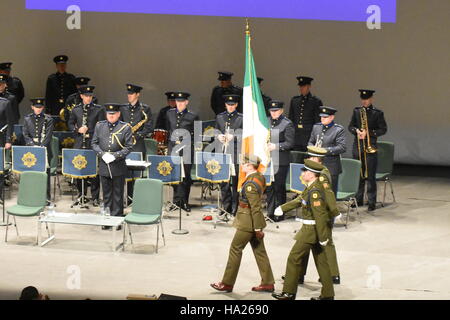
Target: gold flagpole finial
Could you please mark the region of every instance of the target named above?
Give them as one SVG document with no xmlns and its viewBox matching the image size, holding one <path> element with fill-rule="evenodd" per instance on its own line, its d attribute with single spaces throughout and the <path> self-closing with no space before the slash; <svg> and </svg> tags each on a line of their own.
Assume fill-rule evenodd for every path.
<svg viewBox="0 0 450 320">
<path fill-rule="evenodd" d="M 246 18 L 246 34 L 250 34 L 250 31 L 249 22 L 248 18 Z"/>
</svg>

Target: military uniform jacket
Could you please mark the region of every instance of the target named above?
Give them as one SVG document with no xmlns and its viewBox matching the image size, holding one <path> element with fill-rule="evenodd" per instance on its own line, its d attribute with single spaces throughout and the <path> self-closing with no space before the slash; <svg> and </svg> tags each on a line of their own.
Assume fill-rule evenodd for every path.
<svg viewBox="0 0 450 320">
<path fill-rule="evenodd" d="M 327 153 L 323 160 L 323 164 L 328 168 L 332 175 L 337 175 L 342 172 L 342 168 L 340 155 L 346 151 L 346 142 L 345 131 L 344 127 L 334 122 L 326 126 L 321 123 L 314 125 L 308 145 L 312 146 L 316 144 L 318 140 L 321 144 L 321 147 L 327 150 Z"/>
<path fill-rule="evenodd" d="M 47 80 L 46 89 L 46 104 L 49 111 L 52 115 L 58 115 L 60 111 L 64 106 L 65 102 L 69 95 L 77 92 L 75 81 L 75 75 L 68 73 L 59 74 L 61 73 L 54 73 L 49 76 Z"/>
<path fill-rule="evenodd" d="M 68 123 L 69 130 L 74 132 L 75 141 L 74 148 L 77 149 L 85 148 L 90 149 L 91 147 L 91 143 L 94 132 L 97 122 L 105 119 L 105 111 L 102 106 L 91 103 L 91 104 L 84 106 L 82 103 L 73 108 Z M 78 129 L 83 126 L 83 117 L 88 130 L 85 136 L 85 143 L 83 146 L 83 134 L 78 133 Z"/>
<path fill-rule="evenodd" d="M 18 77 L 14 77 L 10 76 L 7 81 L 7 91 L 14 95 L 16 98 L 18 104 L 20 104 L 22 101 L 25 95 L 24 88 L 22 82 Z"/>
<path fill-rule="evenodd" d="M 321 100 L 317 97 L 310 93 L 305 96 L 301 95 L 293 97 L 291 100 L 289 112 L 289 119 L 293 122 L 295 130 L 295 135 L 296 145 L 307 145 L 309 140 L 311 130 L 314 124 L 320 122 L 319 109 L 323 104 Z"/>
<path fill-rule="evenodd" d="M 73 109 L 76 106 L 82 103 L 82 100 L 80 94 L 77 92 L 68 96 L 68 98 L 66 100 L 64 110 L 64 118 L 65 118 L 67 122 L 70 116 L 70 113 Z M 94 104 L 98 104 L 98 100 L 97 97 L 93 97 L 92 103 Z"/>
<path fill-rule="evenodd" d="M 151 110 L 149 106 L 138 101 L 134 107 L 128 104 L 121 107 L 121 120 L 128 123 L 133 127 L 137 125 L 140 121 L 144 120 L 146 115 L 147 119 L 146 122 L 134 133 L 135 141 L 132 151 L 135 152 L 142 152 L 144 156 L 146 150 L 145 145 L 144 138 L 148 135 L 153 132 L 153 123 L 152 114 Z"/>
<path fill-rule="evenodd" d="M 223 95 L 229 95 L 231 94 L 236 95 L 240 95 L 241 97 L 240 101 L 238 105 L 237 111 L 242 113 L 242 101 L 243 89 L 239 87 L 233 85 L 229 86 L 231 87 L 225 88 L 218 86 L 214 87 L 211 96 L 211 107 L 215 114 L 217 115 L 220 113 L 224 112 L 226 109 L 225 104 L 225 100 L 223 99 Z"/>
<path fill-rule="evenodd" d="M 299 232 L 296 234 L 295 239 L 304 242 L 304 243 L 315 244 L 319 242 L 325 242 L 326 240 L 331 239 L 331 229 L 329 223 L 330 218 L 325 197 L 325 193 L 321 184 L 318 179 L 302 192 L 301 199 L 302 214 L 303 220 L 315 220 L 316 225 L 311 225 L 303 224 Z"/>
<path fill-rule="evenodd" d="M 269 118 L 270 114 L 269 107 L 270 107 L 271 97 L 267 96 L 263 93 L 261 92 L 264 105 L 266 113 L 266 114 Z"/>
<path fill-rule="evenodd" d="M 387 131 L 387 125 L 384 117 L 384 113 L 380 110 L 371 105 L 366 109 L 368 126 L 368 133 L 370 136 L 370 141 L 372 146 L 376 148 L 377 142 L 378 137 L 384 135 Z M 362 107 L 357 107 L 353 109 L 352 117 L 350 123 L 348 127 L 349 131 L 355 136 L 354 145 L 358 144 L 357 143 L 357 138 L 356 129 L 361 129 L 361 121 L 360 112 Z"/>
<path fill-rule="evenodd" d="M 107 152 L 108 152 L 114 155 L 116 159 L 109 164 L 112 176 L 121 176 L 127 174 L 127 168 L 125 160 L 127 155 L 131 152 L 133 146 L 132 141 L 132 135 L 131 126 L 127 123 L 118 120 L 116 123 L 112 124 L 105 120 L 97 122 L 92 140 L 92 148 L 97 154 L 99 158 L 99 175 L 102 176 L 109 177 L 110 175 L 107 164 L 103 160 L 101 157 Z"/>
<path fill-rule="evenodd" d="M 266 224 L 261 205 L 261 199 L 265 189 L 265 184 L 266 184 L 264 176 L 258 171 L 247 176 L 240 192 L 239 200 L 240 204 L 235 218 L 233 224 L 236 229 L 247 232 L 253 232 L 257 229 L 262 229 L 266 227 Z"/>
<path fill-rule="evenodd" d="M 234 164 L 238 163 L 241 145 L 242 132 L 243 124 L 243 115 L 236 111 L 230 114 L 226 111 L 221 113 L 216 116 L 216 123 L 215 128 L 222 134 L 226 134 L 228 128 L 230 129 L 229 133 L 234 135 L 233 141 L 230 141 L 224 153 L 231 154 L 232 160 Z"/>
<path fill-rule="evenodd" d="M 17 99 L 14 95 L 7 91 L 0 93 L 0 97 L 2 97 L 10 101 L 13 117 L 13 124 L 17 124 L 19 121 L 20 116 L 18 102 L 17 103 Z"/>
<path fill-rule="evenodd" d="M 38 115 L 31 113 L 24 117 L 23 134 L 26 146 L 38 146 L 47 148 L 47 158 L 51 160 L 52 154 L 51 145 L 54 126 L 54 121 L 52 117 L 43 113 Z"/>
<path fill-rule="evenodd" d="M 8 99 L 0 97 L 0 131 L 5 125 L 9 125 L 1 132 L 0 133 L 0 146 L 2 146 L 3 147 L 5 143 L 11 143 L 11 141 L 13 130 L 13 121 L 14 117 L 11 105 L 11 103 Z"/>
<path fill-rule="evenodd" d="M 181 141 L 188 138 L 187 135 L 190 135 L 191 155 L 192 157 L 194 150 L 193 151 L 194 137 L 194 122 L 199 121 L 199 117 L 196 113 L 191 112 L 186 109 L 179 113 L 176 107 L 166 112 L 167 120 L 166 125 L 168 129 L 170 137 L 168 145 L 168 149 L 169 155 L 176 145 L 180 144 Z M 184 149 L 178 154 L 182 157 Z M 182 129 L 184 130 L 177 130 Z"/>
<path fill-rule="evenodd" d="M 292 121 L 287 118 L 282 114 L 276 121 L 270 117 L 268 119 L 271 129 L 270 133 L 270 137 L 271 143 L 276 144 L 276 149 L 271 152 L 271 158 L 274 165 L 286 166 L 290 164 L 290 150 L 294 147 L 295 131 Z"/>
<path fill-rule="evenodd" d="M 167 111 L 171 109 L 173 107 L 169 106 L 164 106 L 159 112 L 156 123 L 155 128 L 156 129 L 168 130 L 167 125 L 166 127 L 167 121 Z"/>
</svg>

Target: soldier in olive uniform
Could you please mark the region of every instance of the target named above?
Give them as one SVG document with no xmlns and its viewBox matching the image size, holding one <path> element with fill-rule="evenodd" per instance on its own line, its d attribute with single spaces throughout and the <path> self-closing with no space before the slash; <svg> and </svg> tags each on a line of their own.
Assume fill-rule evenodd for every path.
<svg viewBox="0 0 450 320">
<path fill-rule="evenodd" d="M 18 106 L 16 97 L 7 90 L 7 84 L 9 77 L 9 76 L 2 74 L 0 74 L 0 97 L 7 99 L 10 102 L 12 111 L 13 111 L 13 125 L 18 123 Z"/>
<path fill-rule="evenodd" d="M 237 108 L 241 98 L 239 95 L 224 95 L 226 111 L 217 115 L 216 120 L 217 139 L 221 144 L 221 151 L 230 155 L 235 169 L 235 175 L 231 177 L 230 182 L 220 183 L 222 204 L 225 211 L 234 215 L 236 214 L 239 196 L 237 189 L 238 182 L 240 145 L 243 125 L 243 115 L 237 111 Z"/>
<path fill-rule="evenodd" d="M 304 76 L 297 77 L 300 93 L 300 95 L 296 96 L 291 99 L 289 114 L 289 119 L 293 122 L 295 130 L 295 143 L 294 150 L 305 152 L 307 147 L 313 125 L 320 121 L 319 113 L 319 109 L 323 104 L 319 98 L 311 94 L 310 89 L 313 78 Z"/>
<path fill-rule="evenodd" d="M 322 281 L 322 288 L 321 295 L 317 298 L 310 298 L 313 300 L 334 300 L 334 294 L 333 284 L 327 259 L 325 248 L 331 237 L 331 230 L 329 220 L 329 212 L 323 187 L 319 181 L 319 176 L 324 167 L 319 163 L 309 160 L 305 160 L 305 165 L 302 179 L 308 184 L 301 196 L 303 223 L 301 230 L 296 234 L 295 238 L 296 242 L 292 248 L 288 258 L 283 289 L 281 293 L 274 293 L 273 297 L 280 300 L 294 300 L 296 296 L 302 262 L 312 249 L 312 251 L 317 270 Z"/>
<path fill-rule="evenodd" d="M 174 203 L 185 211 L 190 212 L 189 197 L 192 183 L 191 174 L 191 169 L 193 161 L 194 150 L 193 146 L 194 142 L 194 122 L 200 120 L 198 115 L 188 110 L 187 107 L 189 100 L 190 94 L 185 92 L 175 92 L 175 96 L 177 107 L 168 111 L 167 114 L 167 121 L 166 125 L 168 129 L 170 137 L 168 145 L 168 149 L 169 155 L 180 156 L 183 158 L 183 163 L 185 176 L 182 182 L 178 185 L 174 185 Z"/>
<path fill-rule="evenodd" d="M 11 148 L 13 128 L 13 122 L 14 116 L 10 101 L 6 98 L 0 97 L 0 147 L 4 147 L 6 150 Z M 0 173 L 0 197 L 3 197 L 4 175 Z"/>
<path fill-rule="evenodd" d="M 70 116 L 70 114 L 74 107 L 82 103 L 81 93 L 80 95 L 79 90 L 80 86 L 88 85 L 90 80 L 90 78 L 86 77 L 76 77 L 75 80 L 75 84 L 78 91 L 68 96 L 68 97 L 65 102 L 65 106 L 60 112 L 60 116 L 61 120 L 65 122 L 68 129 L 68 123 Z M 98 99 L 94 95 L 92 102 L 92 103 L 97 104 L 98 104 Z M 61 130 L 64 131 L 66 130 Z"/>
<path fill-rule="evenodd" d="M 246 176 L 245 182 L 243 183 L 239 200 L 239 208 L 233 226 L 237 229 L 231 244 L 227 265 L 221 282 L 210 284 L 213 288 L 219 291 L 228 292 L 232 291 L 237 277 L 242 257 L 242 252 L 248 243 L 250 243 L 256 260 L 261 277 L 261 284 L 252 288 L 252 291 L 261 292 L 273 292 L 275 283 L 270 263 L 264 244 L 264 234 L 263 230 L 266 226 L 265 218 L 262 212 L 261 204 L 261 200 L 266 183 L 263 175 L 256 170 L 261 162 L 259 158 L 253 155 L 245 156 L 242 162 L 242 169 Z"/>
<path fill-rule="evenodd" d="M 264 106 L 266 111 L 266 115 L 269 117 L 270 116 L 270 112 L 269 109 L 270 103 L 272 99 L 268 96 L 263 93 L 261 87 L 264 80 L 263 78 L 259 77 L 257 77 L 257 80 L 261 90 L 261 94 L 263 99 Z"/>
<path fill-rule="evenodd" d="M 121 107 L 121 121 L 129 123 L 132 128 L 134 145 L 133 146 L 132 152 L 138 152 L 142 153 L 142 159 L 146 160 L 146 152 L 144 139 L 153 132 L 153 124 L 152 113 L 150 107 L 140 101 L 140 93 L 143 88 L 140 86 L 132 84 L 127 84 L 127 90 L 128 104 Z M 134 180 L 132 180 L 127 182 L 127 204 L 130 205 L 134 189 Z"/>
<path fill-rule="evenodd" d="M 54 124 L 54 120 L 51 116 L 44 114 L 45 100 L 44 98 L 38 98 L 34 99 L 30 99 L 32 103 L 31 107 L 33 112 L 24 117 L 23 133 L 26 146 L 33 146 L 46 147 L 47 153 L 47 159 L 49 166 L 52 156 L 52 151 L 51 147 Z M 50 168 L 47 168 L 47 202 L 49 203 L 51 196 L 50 189 L 51 191 L 50 182 Z"/>
<path fill-rule="evenodd" d="M 218 80 L 220 81 L 220 85 L 215 87 L 214 88 L 211 95 L 211 107 L 215 114 L 215 116 L 225 111 L 225 102 L 223 98 L 224 95 L 239 95 L 241 98 L 238 108 L 238 112 L 242 112 L 242 99 L 243 91 L 240 87 L 232 85 L 232 79 L 233 73 L 225 71 L 218 71 L 219 75 Z"/>
<path fill-rule="evenodd" d="M 79 93 L 81 97 L 81 103 L 72 109 L 68 123 L 69 130 L 73 132 L 75 137 L 74 149 L 92 149 L 92 139 L 97 122 L 105 119 L 105 112 L 103 107 L 94 103 L 93 102 L 93 98 L 95 86 L 89 85 L 79 86 Z M 84 186 L 84 194 L 82 194 L 83 187 L 81 183 L 90 182 L 93 205 L 95 207 L 99 206 L 99 201 L 100 183 L 98 175 L 96 178 L 77 179 L 78 199 L 75 205 L 77 205 L 81 202 L 86 202 L 86 199 L 81 199 L 82 196 L 86 197 L 87 189 L 87 185 Z"/>
<path fill-rule="evenodd" d="M 97 122 L 92 140 L 92 148 L 99 157 L 99 174 L 101 181 L 103 192 L 104 207 L 109 209 L 112 216 L 124 216 L 123 211 L 124 200 L 123 202 L 125 177 L 127 173 L 126 157 L 131 151 L 133 146 L 131 126 L 127 123 L 120 121 L 120 104 L 114 104 L 110 103 L 105 105 L 106 115 L 107 120 Z M 101 227 L 104 229 L 109 229 L 109 227 Z"/>
<path fill-rule="evenodd" d="M 46 99 L 47 109 L 51 115 L 59 115 L 61 109 L 64 108 L 65 102 L 69 95 L 77 92 L 74 75 L 66 72 L 68 57 L 64 55 L 60 55 L 53 58 L 54 63 L 56 64 L 57 72 L 50 75 L 47 80 L 46 87 Z"/>
<path fill-rule="evenodd" d="M 324 166 L 320 173 L 319 180 L 324 190 L 324 194 L 330 216 L 330 228 L 332 228 L 334 219 L 339 215 L 339 211 L 337 207 L 336 198 L 335 194 L 331 188 L 331 177 L 330 172 L 326 166 Z M 338 266 L 336 251 L 332 236 L 330 236 L 330 240 L 325 247 L 325 250 L 332 278 L 333 284 L 340 284 L 340 274 Z M 326 149 L 314 146 L 308 146 L 308 159 L 315 162 L 322 164 L 323 160 L 322 159 L 329 153 Z M 302 195 L 289 202 L 284 204 L 276 209 L 276 213 L 281 214 L 284 212 L 288 212 L 302 206 Z M 309 257 L 309 253 L 307 253 L 302 261 L 300 275 L 298 283 L 303 285 L 304 281 L 304 277 L 306 274 Z M 285 279 L 283 275 L 281 279 Z"/>
<path fill-rule="evenodd" d="M 24 98 L 25 94 L 24 88 L 21 80 L 17 77 L 11 75 L 11 68 L 12 62 L 6 62 L 4 63 L 0 63 L 0 75 L 4 75 L 8 76 L 7 81 L 7 91 L 14 96 L 16 100 L 16 104 L 15 109 L 13 105 L 14 119 L 14 124 L 18 124 L 20 117 L 20 104 Z"/>
<path fill-rule="evenodd" d="M 359 206 L 363 205 L 365 182 L 367 181 L 368 212 L 376 209 L 377 184 L 376 183 L 376 172 L 378 159 L 377 152 L 369 153 L 367 146 L 368 139 L 370 139 L 370 146 L 376 150 L 378 137 L 384 135 L 387 131 L 387 125 L 382 111 L 373 106 L 373 98 L 374 90 L 360 89 L 360 96 L 363 106 L 354 108 L 348 129 L 355 137 L 353 147 L 353 158 L 361 161 L 362 165 L 359 189 L 357 195 L 357 201 Z M 367 120 L 368 128 L 363 129 L 361 119 L 363 110 L 367 116 Z"/>
<path fill-rule="evenodd" d="M 175 93 L 173 92 L 166 92 L 165 94 L 167 98 L 167 106 L 163 107 L 159 112 L 156 122 L 155 129 L 159 129 L 166 130 L 167 132 L 168 128 L 166 127 L 167 117 L 167 111 L 173 109 L 171 108 L 176 108 Z"/>
<path fill-rule="evenodd" d="M 274 181 L 267 189 L 267 211 L 270 218 L 276 221 L 280 221 L 284 219 L 284 216 L 274 216 L 275 208 L 286 202 L 286 181 L 290 162 L 290 151 L 294 145 L 295 130 L 291 121 L 283 115 L 284 107 L 284 103 L 280 101 L 272 100 L 269 108 L 271 116 L 270 115 L 269 122 L 271 127 L 270 132 L 270 142 L 268 145 L 268 149 L 271 153 L 271 160 L 274 172 Z"/>
<path fill-rule="evenodd" d="M 308 145 L 312 146 L 316 145 L 325 149 L 327 153 L 323 161 L 323 163 L 328 169 L 331 175 L 331 184 L 334 193 L 337 194 L 338 184 L 338 179 L 339 175 L 342 171 L 341 156 L 346 150 L 346 136 L 344 126 L 334 123 L 336 109 L 331 107 L 322 106 L 320 110 L 321 123 L 315 124 L 312 131 Z"/>
</svg>

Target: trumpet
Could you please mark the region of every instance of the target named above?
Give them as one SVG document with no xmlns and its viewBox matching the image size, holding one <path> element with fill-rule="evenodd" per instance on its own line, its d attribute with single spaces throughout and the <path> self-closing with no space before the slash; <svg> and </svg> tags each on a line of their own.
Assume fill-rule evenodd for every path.
<svg viewBox="0 0 450 320">
<path fill-rule="evenodd" d="M 377 149 L 371 145 L 370 138 L 369 129 L 368 125 L 367 112 L 365 107 L 362 107 L 360 111 L 360 115 L 361 129 L 359 130 L 365 130 L 366 134 L 365 138 L 361 140 L 360 141 L 359 136 L 357 140 L 358 144 L 358 148 L 359 160 L 363 161 L 362 157 L 364 157 L 365 167 L 365 171 L 364 174 L 361 167 L 361 175 L 364 179 L 368 177 L 367 158 L 367 154 L 373 154 L 377 152 Z"/>
</svg>

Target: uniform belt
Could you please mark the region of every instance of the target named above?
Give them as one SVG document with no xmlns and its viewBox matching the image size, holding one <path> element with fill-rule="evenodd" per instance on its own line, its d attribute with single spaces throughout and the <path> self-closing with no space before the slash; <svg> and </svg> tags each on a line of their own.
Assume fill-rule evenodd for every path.
<svg viewBox="0 0 450 320">
<path fill-rule="evenodd" d="M 316 221 L 314 220 L 304 220 L 303 218 L 302 223 L 302 224 L 309 225 L 315 225 L 316 223 Z"/>
<path fill-rule="evenodd" d="M 239 202 L 239 207 L 244 208 L 249 208 L 251 207 L 247 204 L 243 202 Z"/>
</svg>

